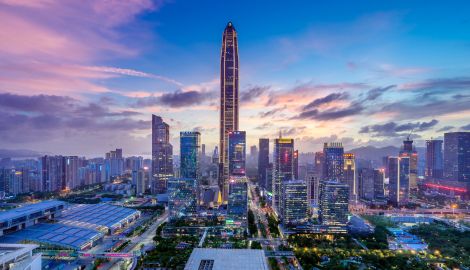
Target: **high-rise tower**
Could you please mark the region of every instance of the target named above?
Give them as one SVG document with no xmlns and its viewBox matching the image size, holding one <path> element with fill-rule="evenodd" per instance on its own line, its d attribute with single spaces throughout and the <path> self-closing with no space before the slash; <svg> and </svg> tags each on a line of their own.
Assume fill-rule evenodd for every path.
<svg viewBox="0 0 470 270">
<path fill-rule="evenodd" d="M 163 121 L 161 117 L 152 114 L 152 176 L 153 180 L 151 185 L 152 189 L 152 193 L 165 193 L 167 190 L 167 183 L 169 178 L 173 176 L 173 149 L 170 143 L 169 129 L 169 125 Z"/>
<path fill-rule="evenodd" d="M 219 186 L 223 196 L 223 200 L 227 202 L 228 196 L 228 182 L 229 178 L 228 157 L 228 133 L 231 131 L 237 131 L 239 126 L 238 119 L 238 101 L 239 79 L 239 71 L 238 50 L 237 33 L 232 23 L 230 21 L 226 27 L 223 34 L 221 53 L 221 74 L 220 83 L 221 87 L 220 106 L 220 144 L 219 161 L 220 165 L 219 178 Z"/>
</svg>

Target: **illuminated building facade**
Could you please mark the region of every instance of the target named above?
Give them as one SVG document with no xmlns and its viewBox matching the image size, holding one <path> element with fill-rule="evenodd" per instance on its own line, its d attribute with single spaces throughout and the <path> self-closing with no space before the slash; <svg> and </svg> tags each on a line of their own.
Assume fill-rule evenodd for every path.
<svg viewBox="0 0 470 270">
<path fill-rule="evenodd" d="M 444 133 L 444 177 L 450 180 L 467 183 L 470 186 L 470 132 L 452 132 L 450 133 Z"/>
<path fill-rule="evenodd" d="M 281 190 L 283 181 L 289 181 L 294 179 L 294 163 L 293 159 L 294 153 L 294 140 L 289 138 L 277 138 L 274 143 L 273 164 L 273 200 L 273 205 L 276 211 L 280 211 L 282 206 L 281 201 Z"/>
<path fill-rule="evenodd" d="M 410 185 L 409 179 L 410 175 L 410 157 L 390 157 L 388 162 L 389 168 L 389 201 L 393 204 L 397 206 L 403 205 L 407 204 L 409 199 Z"/>
<path fill-rule="evenodd" d="M 348 219 L 349 185 L 341 183 L 337 181 L 331 181 L 325 180 L 320 185 L 319 210 L 319 218 L 322 225 L 333 226 L 346 226 Z"/>
<path fill-rule="evenodd" d="M 259 140 L 259 144 L 258 165 L 258 182 L 260 183 L 261 187 L 265 188 L 265 189 L 269 187 L 269 191 L 271 188 L 268 184 L 267 174 L 267 170 L 269 166 L 269 139 L 265 138 L 260 138 Z"/>
<path fill-rule="evenodd" d="M 410 189 L 416 189 L 417 187 L 418 165 L 418 154 L 416 150 L 414 149 L 413 144 L 413 140 L 408 139 L 404 141 L 403 142 L 403 148 L 400 152 L 399 156 L 402 157 L 409 157 L 409 183 Z"/>
<path fill-rule="evenodd" d="M 425 174 L 425 178 L 429 180 L 438 180 L 442 179 L 443 175 L 443 149 L 442 151 L 443 141 L 441 140 L 426 140 L 426 157 Z"/>
<path fill-rule="evenodd" d="M 230 131 L 228 136 L 229 150 L 228 156 L 229 158 L 229 176 L 246 176 L 246 131 Z"/>
<path fill-rule="evenodd" d="M 199 167 L 199 157 L 200 141 L 201 141 L 199 132 L 180 132 L 180 178 L 187 178 L 198 179 Z"/>
<path fill-rule="evenodd" d="M 359 198 L 368 201 L 384 201 L 384 170 L 380 169 L 362 168 L 358 173 L 358 194 Z"/>
<path fill-rule="evenodd" d="M 224 201 L 226 201 L 228 197 L 229 164 L 228 155 L 228 136 L 230 131 L 237 131 L 239 124 L 238 120 L 239 116 L 239 110 L 238 106 L 239 102 L 238 98 L 239 82 L 239 70 L 238 47 L 237 33 L 232 23 L 229 22 L 224 31 L 222 40 L 221 57 L 221 65 L 220 84 L 221 88 L 220 105 L 220 126 L 219 163 L 219 187 L 222 192 Z"/>
<path fill-rule="evenodd" d="M 292 180 L 288 181 L 284 181 L 282 184 L 282 204 L 281 219 L 284 225 L 292 224 L 296 224 L 301 223 L 307 220 L 308 214 L 308 210 L 309 202 L 307 192 L 307 185 L 305 181 L 301 180 Z"/>
<path fill-rule="evenodd" d="M 356 168 L 355 155 L 352 153 L 345 153 L 343 154 L 344 166 L 344 170 L 343 175 L 344 173 L 344 179 L 343 183 L 344 183 L 348 184 L 349 188 L 350 201 L 356 201 L 357 199 L 357 189 L 356 172 Z"/>
<path fill-rule="evenodd" d="M 151 189 L 152 193 L 160 194 L 167 192 L 167 185 L 168 179 L 174 175 L 173 164 L 173 148 L 170 142 L 169 128 L 168 124 L 164 122 L 160 116 L 152 115 L 152 166 L 151 170 L 152 178 Z"/>
<path fill-rule="evenodd" d="M 343 179 L 344 167 L 344 149 L 342 143 L 336 142 L 330 143 L 325 143 L 323 148 L 324 162 L 323 175 L 323 179 L 330 180 L 335 180 L 340 181 Z"/>
<path fill-rule="evenodd" d="M 248 204 L 248 181 L 246 176 L 231 176 L 229 183 L 229 196 L 227 210 L 227 217 L 226 224 L 230 226 L 231 225 L 243 227 L 245 228 L 247 224 Z"/>
<path fill-rule="evenodd" d="M 169 219 L 172 220 L 180 218 L 189 217 L 193 216 L 197 214 L 197 184 L 196 179 L 192 178 L 170 178 L 168 182 L 168 188 L 169 200 L 168 204 L 169 210 Z"/>
</svg>

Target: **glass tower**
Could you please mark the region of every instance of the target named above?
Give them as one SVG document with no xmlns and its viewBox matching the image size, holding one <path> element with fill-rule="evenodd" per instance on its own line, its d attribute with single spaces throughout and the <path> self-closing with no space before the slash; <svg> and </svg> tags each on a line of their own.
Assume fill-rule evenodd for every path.
<svg viewBox="0 0 470 270">
<path fill-rule="evenodd" d="M 229 176 L 245 176 L 246 172 L 246 135 L 245 131 L 230 131 L 229 134 Z"/>
<path fill-rule="evenodd" d="M 425 175 L 426 179 L 435 180 L 440 180 L 443 176 L 443 154 L 442 150 L 443 140 L 426 140 L 426 158 Z"/>
<path fill-rule="evenodd" d="M 169 178 L 173 176 L 173 148 L 170 142 L 169 129 L 169 125 L 163 121 L 161 117 L 152 114 L 152 176 L 153 180 L 151 185 L 152 193 L 156 193 L 158 194 L 167 192 L 167 182 Z"/>
<path fill-rule="evenodd" d="M 226 201 L 228 197 L 228 182 L 229 178 L 228 151 L 228 135 L 230 131 L 237 131 L 239 123 L 238 122 L 239 110 L 238 106 L 239 74 L 238 49 L 237 33 L 232 23 L 230 21 L 226 27 L 223 34 L 221 53 L 221 64 L 220 85 L 221 89 L 220 102 L 220 125 L 219 166 L 219 186 L 222 193 L 223 200 Z"/>
<path fill-rule="evenodd" d="M 343 179 L 344 165 L 344 150 L 342 144 L 337 142 L 333 142 L 324 144 L 323 152 L 324 160 L 323 179 L 340 181 Z"/>
<path fill-rule="evenodd" d="M 282 182 L 289 181 L 294 179 L 294 140 L 289 138 L 279 138 L 275 140 L 273 158 L 274 159 L 273 168 L 273 179 L 272 183 L 273 187 L 273 205 L 275 209 L 279 212 L 282 206 L 281 199 L 281 194 Z"/>
<path fill-rule="evenodd" d="M 200 132 L 180 132 L 180 177 L 183 178 L 198 179 L 199 161 L 200 137 Z"/>
<path fill-rule="evenodd" d="M 269 139 L 265 138 L 260 138 L 259 140 L 259 144 L 258 165 L 258 181 L 262 187 L 266 189 L 267 187 L 267 182 L 266 171 L 269 166 Z M 271 190 L 271 187 L 269 187 L 269 190 Z"/>
</svg>

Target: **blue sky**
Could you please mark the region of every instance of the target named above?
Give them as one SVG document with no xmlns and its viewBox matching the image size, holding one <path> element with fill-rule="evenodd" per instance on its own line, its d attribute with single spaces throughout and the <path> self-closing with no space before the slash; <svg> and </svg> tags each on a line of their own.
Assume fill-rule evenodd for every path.
<svg viewBox="0 0 470 270">
<path fill-rule="evenodd" d="M 349 148 L 367 145 L 399 145 L 404 136 L 413 128 L 418 146 L 426 139 L 441 137 L 445 131 L 470 130 L 470 30 L 470 5 L 466 0 L 443 3 L 439 1 L 334 1 L 327 2 L 297 1 L 292 3 L 267 1 L 91 1 L 69 2 L 54 0 L 22 1 L 0 0 L 0 58 L 4 59 L 0 65 L 0 112 L 5 116 L 1 121 L 0 148 L 25 148 L 45 152 L 66 154 L 101 155 L 113 147 L 123 147 L 125 154 L 149 155 L 150 149 L 150 117 L 152 113 L 160 115 L 171 125 L 172 141 L 177 151 L 179 131 L 196 129 L 202 132 L 202 139 L 211 149 L 218 141 L 219 62 L 221 35 L 227 22 L 232 20 L 238 32 L 239 38 L 241 105 L 240 128 L 246 130 L 249 145 L 256 144 L 259 137 L 275 137 L 281 129 L 286 136 L 295 138 L 301 152 L 318 151 L 324 141 L 341 141 Z"/>
</svg>

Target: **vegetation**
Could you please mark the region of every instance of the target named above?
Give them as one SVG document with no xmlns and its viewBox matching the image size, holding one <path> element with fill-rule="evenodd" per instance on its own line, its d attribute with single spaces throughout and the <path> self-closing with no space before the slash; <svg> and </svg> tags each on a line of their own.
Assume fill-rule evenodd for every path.
<svg viewBox="0 0 470 270">
<path fill-rule="evenodd" d="M 157 235 L 154 239 L 156 243 L 156 248 L 148 253 L 144 259 L 143 264 L 156 264 L 163 268 L 166 267 L 172 269 L 183 269 L 191 253 L 193 248 L 197 245 L 199 239 L 195 236 L 183 236 L 168 238 L 163 238 Z M 182 249 L 176 249 L 177 245 L 182 242 L 190 244 L 190 248 Z"/>
<path fill-rule="evenodd" d="M 248 240 L 235 237 L 224 238 L 217 236 L 207 236 L 205 240 L 203 246 L 207 248 L 228 248 L 241 249 L 248 248 L 249 246 L 249 242 Z"/>
<path fill-rule="evenodd" d="M 254 240 L 251 244 L 251 249 L 262 249 L 262 247 L 260 243 L 261 242 L 255 241 Z"/>
<path fill-rule="evenodd" d="M 391 221 L 392 220 L 388 217 L 380 215 L 362 215 L 362 219 L 363 218 L 373 225 L 375 226 L 390 227 L 398 227 L 396 226 L 398 225 Z"/>
<path fill-rule="evenodd" d="M 362 236 L 362 235 L 357 237 L 359 241 L 361 241 L 367 248 L 372 249 L 388 249 L 388 245 L 387 236 L 389 235 L 389 231 L 383 225 L 379 225 L 374 228 L 374 233 L 370 235 Z"/>
<path fill-rule="evenodd" d="M 268 227 L 270 232 L 272 236 L 276 237 L 280 235 L 279 229 L 278 227 L 279 223 L 277 219 L 272 215 L 270 214 L 266 214 L 266 217 L 268 221 Z"/>
<path fill-rule="evenodd" d="M 248 212 L 248 223 L 249 235 L 252 237 L 257 235 L 257 227 L 255 221 L 255 217 L 252 210 L 250 209 Z"/>
<path fill-rule="evenodd" d="M 411 233 L 420 237 L 428 244 L 430 250 L 433 251 L 438 250 L 443 256 L 451 258 L 465 266 L 470 268 L 470 231 L 463 232 L 440 223 L 432 223 L 430 224 L 420 224 L 410 229 L 410 233 Z"/>
</svg>

